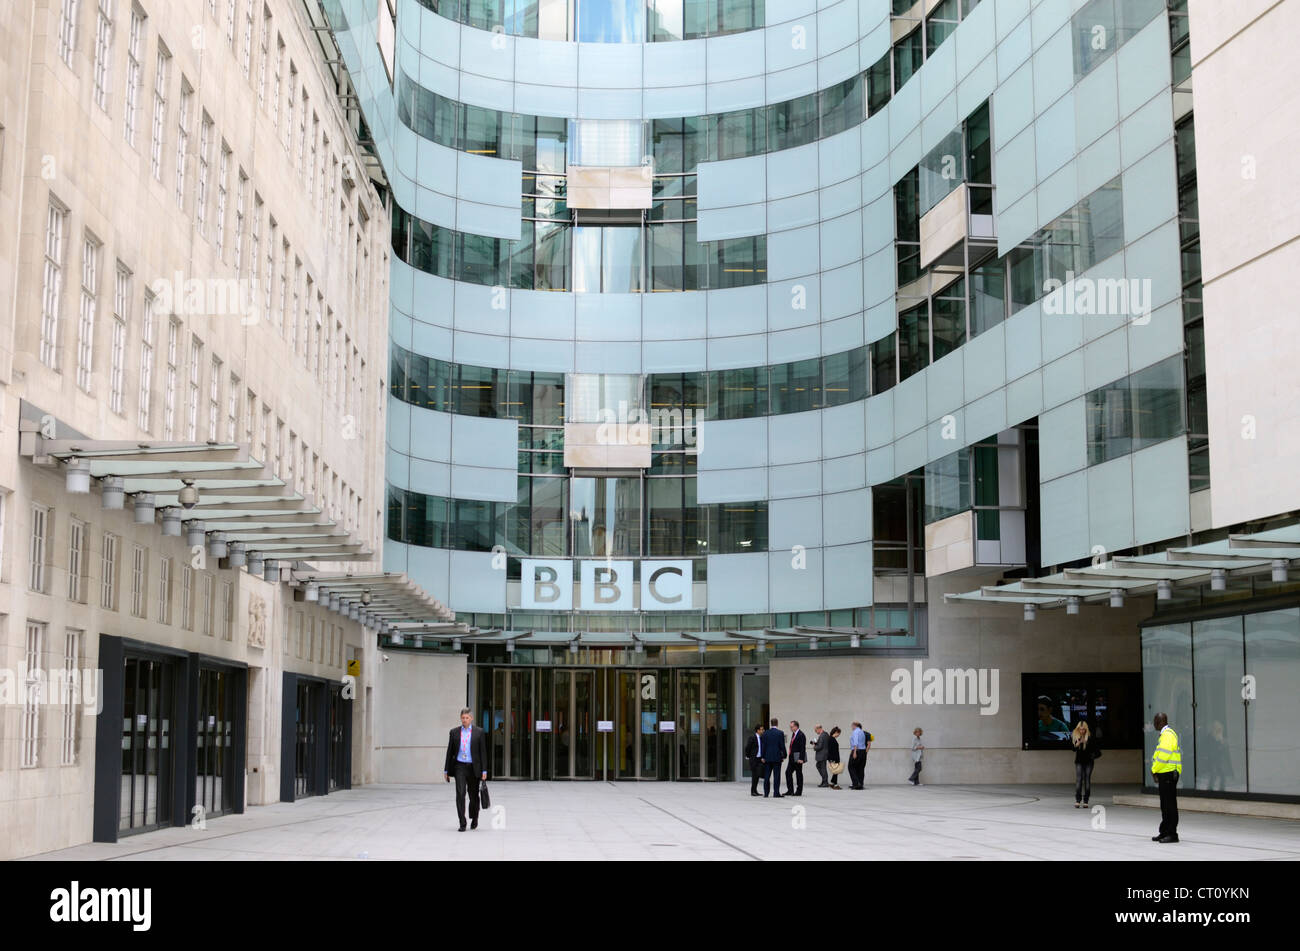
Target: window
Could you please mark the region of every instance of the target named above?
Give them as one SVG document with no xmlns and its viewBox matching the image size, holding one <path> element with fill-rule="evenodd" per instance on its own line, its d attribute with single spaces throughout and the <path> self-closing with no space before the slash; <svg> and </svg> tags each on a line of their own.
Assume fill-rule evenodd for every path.
<svg viewBox="0 0 1300 951">
<path fill-rule="evenodd" d="M 209 574 L 205 573 L 202 578 L 202 633 L 206 636 L 212 636 L 214 631 L 214 588 L 213 577 Z"/>
<path fill-rule="evenodd" d="M 1186 430 L 1184 411 L 1183 356 L 1179 354 L 1088 393 L 1086 397 L 1088 432 L 1088 465 L 1096 465 L 1183 434 Z"/>
<path fill-rule="evenodd" d="M 232 582 L 222 582 L 222 612 L 220 629 L 222 638 L 227 641 L 231 641 L 233 636 L 235 605 L 234 598 L 234 588 Z"/>
<path fill-rule="evenodd" d="M 67 66 L 72 67 L 72 59 L 75 48 L 77 18 L 79 13 L 79 0 L 62 0 L 62 4 L 57 36 L 59 56 Z"/>
<path fill-rule="evenodd" d="M 200 136 L 198 151 L 198 170 L 195 205 L 195 218 L 197 230 L 201 235 L 205 234 L 207 214 L 208 180 L 210 167 L 210 153 L 213 130 L 213 122 L 205 111 L 201 118 Z M 184 110 L 184 94 L 182 100 L 182 110 Z M 182 201 L 178 195 L 178 204 Z"/>
<path fill-rule="evenodd" d="M 254 208 L 251 227 L 249 255 L 248 257 L 250 282 L 255 285 L 258 272 L 260 265 L 260 235 L 263 210 L 263 202 L 255 191 L 254 196 Z M 261 317 L 265 318 L 270 306 L 265 306 Z"/>
<path fill-rule="evenodd" d="M 128 60 L 127 64 L 123 124 L 125 141 L 134 148 L 136 140 L 140 89 L 142 82 L 141 47 L 144 28 L 144 15 L 133 6 L 131 12 L 127 50 Z"/>
<path fill-rule="evenodd" d="M 224 141 L 221 146 L 218 171 L 215 216 L 215 232 L 214 245 L 219 259 L 224 260 L 225 232 L 229 169 L 231 151 Z"/>
<path fill-rule="evenodd" d="M 97 306 L 98 270 L 100 244 L 93 236 L 86 234 L 83 241 L 82 276 L 78 329 L 77 372 L 76 385 L 85 392 L 90 394 L 93 378 L 94 335 Z"/>
<path fill-rule="evenodd" d="M 48 208 L 43 279 L 42 310 L 42 328 L 40 348 L 40 360 L 47 367 L 58 370 L 59 324 L 64 246 L 64 237 L 67 221 L 67 210 L 51 196 Z"/>
<path fill-rule="evenodd" d="M 203 345 L 197 336 L 192 336 L 189 358 L 189 371 L 186 425 L 185 430 L 187 439 L 193 441 L 197 439 L 197 428 L 199 409 L 201 382 L 201 365 Z"/>
<path fill-rule="evenodd" d="M 20 740 L 20 768 L 33 768 L 39 765 L 40 710 L 43 674 L 41 663 L 45 625 L 38 622 L 29 621 L 27 625 L 24 658 L 24 688 Z"/>
<path fill-rule="evenodd" d="M 227 397 L 228 402 L 226 436 L 226 442 L 231 443 L 236 442 L 240 407 L 240 401 L 242 393 L 241 382 L 239 376 L 232 373 L 230 378 Z"/>
<path fill-rule="evenodd" d="M 31 530 L 29 544 L 29 589 L 38 593 L 46 593 L 47 555 L 47 541 L 52 515 L 50 507 L 33 503 L 31 510 Z"/>
<path fill-rule="evenodd" d="M 214 442 L 218 439 L 218 424 L 221 412 L 220 403 L 220 392 L 222 365 L 222 361 L 214 355 L 211 360 L 209 383 L 208 412 L 208 440 Z"/>
<path fill-rule="evenodd" d="M 181 322 L 173 317 L 168 322 L 167 365 L 164 398 L 164 440 L 174 439 L 176 420 L 176 404 L 178 381 L 179 340 L 181 333 Z"/>
<path fill-rule="evenodd" d="M 171 624 L 171 593 L 172 559 L 164 556 L 159 558 L 159 579 L 158 592 L 157 619 L 161 624 Z"/>
<path fill-rule="evenodd" d="M 123 414 L 124 406 L 125 360 L 126 336 L 129 314 L 131 287 L 131 272 L 119 261 L 116 268 L 110 363 L 109 409 L 119 415 Z"/>
<path fill-rule="evenodd" d="M 156 181 L 162 182 L 162 156 L 164 140 L 169 63 L 171 57 L 164 44 L 160 40 L 157 55 L 154 92 L 154 106 L 151 131 L 151 173 Z"/>
<path fill-rule="evenodd" d="M 237 0 L 227 0 L 226 7 L 225 29 L 226 39 L 228 44 L 233 52 L 235 45 L 236 4 Z"/>
<path fill-rule="evenodd" d="M 138 424 L 140 429 L 150 433 L 152 424 L 151 415 L 151 403 L 152 395 L 151 388 L 154 353 L 154 309 L 155 299 L 152 293 L 145 293 L 141 330 L 141 350 L 138 404 Z"/>
<path fill-rule="evenodd" d="M 84 579 L 87 567 L 85 555 L 85 545 L 87 530 L 86 523 L 74 518 L 69 520 L 68 590 L 67 595 L 69 601 L 76 603 L 83 603 L 84 595 Z"/>
<path fill-rule="evenodd" d="M 131 612 L 133 616 L 143 618 L 147 617 L 147 605 L 148 601 L 147 586 L 147 574 L 148 554 L 146 549 L 139 545 L 133 545 L 133 553 L 131 599 Z"/>
<path fill-rule="evenodd" d="M 580 0 L 577 10 L 577 38 L 580 42 L 639 43 L 644 41 L 645 24 L 646 20 L 643 0 Z"/>
<path fill-rule="evenodd" d="M 178 206 L 183 209 L 186 175 L 186 165 L 188 142 L 188 126 L 190 106 L 193 98 L 193 90 L 182 77 L 177 123 L 176 171 L 175 178 L 175 199 Z M 199 219 L 201 224 L 201 213 Z"/>
<path fill-rule="evenodd" d="M 108 88 L 111 81 L 111 65 L 114 0 L 98 0 L 97 11 L 96 34 L 93 68 L 93 97 L 97 106 L 104 111 L 108 112 Z"/>
<path fill-rule="evenodd" d="M 181 626 L 187 630 L 194 630 L 193 605 L 193 588 L 194 570 L 189 564 L 183 564 L 181 574 L 181 598 L 180 602 Z"/>
<path fill-rule="evenodd" d="M 282 141 L 287 152 L 291 149 L 294 132 L 294 112 L 296 104 L 298 76 L 297 70 L 291 60 L 289 64 L 289 76 L 285 118 Z"/>
<path fill-rule="evenodd" d="M 78 667 L 82 631 L 69 629 L 65 632 L 65 636 L 61 691 L 61 700 L 63 705 L 62 718 L 61 765 L 77 765 L 80 688 L 78 677 Z"/>
<path fill-rule="evenodd" d="M 103 536 L 103 547 L 101 555 L 101 588 L 100 607 L 109 610 L 116 610 L 116 587 L 117 573 L 118 537 L 106 532 Z"/>
<path fill-rule="evenodd" d="M 243 249 L 245 221 L 246 196 L 248 185 L 248 178 L 240 168 L 237 178 L 237 185 L 233 245 L 233 260 L 237 281 L 242 279 Z M 254 271 L 257 264 L 254 260 Z"/>
<path fill-rule="evenodd" d="M 263 21 L 259 47 L 258 86 L 258 102 L 259 108 L 265 109 L 268 73 L 269 48 L 272 20 L 269 9 L 263 7 Z M 249 18 L 252 14 L 252 0 L 249 1 Z"/>
</svg>

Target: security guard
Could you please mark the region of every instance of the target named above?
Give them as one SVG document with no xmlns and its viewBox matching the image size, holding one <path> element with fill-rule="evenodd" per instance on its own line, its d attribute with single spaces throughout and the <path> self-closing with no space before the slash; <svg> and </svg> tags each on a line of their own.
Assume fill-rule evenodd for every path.
<svg viewBox="0 0 1300 951">
<path fill-rule="evenodd" d="M 1177 735 L 1168 725 L 1168 718 L 1164 712 L 1155 714 L 1153 725 L 1159 733 L 1158 741 L 1153 756 L 1151 770 L 1158 787 L 1161 812 L 1162 817 L 1157 836 L 1152 840 L 1162 844 L 1179 842 L 1177 833 L 1178 817 L 1176 790 L 1181 772 L 1181 752 Z"/>
</svg>

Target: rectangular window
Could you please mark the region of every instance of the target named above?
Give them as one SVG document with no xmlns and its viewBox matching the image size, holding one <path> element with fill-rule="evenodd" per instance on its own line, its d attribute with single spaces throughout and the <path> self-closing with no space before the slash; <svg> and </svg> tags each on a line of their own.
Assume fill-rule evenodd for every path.
<svg viewBox="0 0 1300 951">
<path fill-rule="evenodd" d="M 78 728 L 80 716 L 79 704 L 80 698 L 78 675 L 78 667 L 82 631 L 68 629 L 65 634 L 63 665 L 63 681 L 60 687 L 63 708 L 62 715 L 61 765 L 76 765 L 78 749 Z"/>
<path fill-rule="evenodd" d="M 220 396 L 222 361 L 214 355 L 211 359 L 208 402 L 208 440 L 214 442 L 218 439 L 218 426 L 221 413 Z"/>
<path fill-rule="evenodd" d="M 67 596 L 69 601 L 82 604 L 84 596 L 84 578 L 86 571 L 85 545 L 87 530 L 86 523 L 74 518 L 69 521 L 68 589 Z"/>
<path fill-rule="evenodd" d="M 214 587 L 212 575 L 205 573 L 202 578 L 202 633 L 206 636 L 212 636 L 214 631 Z"/>
<path fill-rule="evenodd" d="M 67 210 L 51 196 L 48 208 L 43 279 L 42 310 L 42 327 L 40 349 L 40 360 L 47 367 L 58 369 L 59 328 L 65 229 L 67 222 Z"/>
<path fill-rule="evenodd" d="M 240 401 L 242 393 L 241 381 L 238 375 L 232 373 L 230 378 L 227 397 L 228 404 L 226 434 L 225 438 L 228 443 L 234 443 L 237 438 L 237 433 L 240 410 Z"/>
<path fill-rule="evenodd" d="M 236 0 L 227 0 L 226 8 L 225 29 L 226 40 L 232 51 L 235 49 Z"/>
<path fill-rule="evenodd" d="M 258 272 L 261 265 L 260 254 L 260 241 L 261 223 L 263 212 L 263 203 L 260 197 L 254 191 L 253 215 L 251 225 L 249 255 L 249 278 L 252 285 L 256 285 Z M 266 314 L 265 308 L 261 316 L 264 320 Z"/>
<path fill-rule="evenodd" d="M 201 235 L 205 234 L 207 215 L 207 204 L 211 141 L 213 133 L 213 123 L 210 117 L 204 112 L 201 118 L 200 136 L 198 150 L 198 169 L 195 205 L 195 218 L 197 230 Z M 182 111 L 184 111 L 185 98 L 182 94 Z M 178 205 L 180 200 L 178 195 Z"/>
<path fill-rule="evenodd" d="M 77 386 L 88 394 L 91 390 L 93 375 L 94 340 L 98 285 L 98 271 L 100 244 L 93 236 L 86 234 L 83 241 L 82 276 L 78 329 L 77 372 Z"/>
<path fill-rule="evenodd" d="M 185 432 L 188 440 L 193 441 L 197 439 L 198 433 L 197 428 L 201 387 L 201 365 L 203 345 L 197 336 L 192 336 L 189 359 L 189 369 L 187 411 Z"/>
<path fill-rule="evenodd" d="M 289 67 L 289 75 L 285 118 L 282 141 L 286 151 L 290 151 L 294 133 L 294 112 L 296 104 L 298 77 L 296 66 L 290 60 Z"/>
<path fill-rule="evenodd" d="M 171 624 L 171 593 L 172 559 L 164 556 L 159 558 L 159 576 L 157 618 L 160 623 Z"/>
<path fill-rule="evenodd" d="M 148 552 L 143 546 L 135 545 L 133 550 L 131 602 L 131 612 L 133 616 L 143 618 L 147 616 L 148 581 L 147 576 Z"/>
<path fill-rule="evenodd" d="M 272 27 L 272 20 L 269 8 L 263 7 L 263 20 L 259 46 L 258 87 L 258 102 L 259 108 L 265 109 L 268 78 L 268 69 L 270 38 Z M 250 0 L 250 16 L 251 14 L 251 4 L 252 0 Z"/>
<path fill-rule="evenodd" d="M 57 36 L 59 56 L 67 66 L 72 67 L 72 59 L 75 49 L 77 20 L 79 12 L 79 0 L 62 0 L 61 10 Z"/>
<path fill-rule="evenodd" d="M 128 57 L 125 88 L 123 126 L 125 140 L 133 149 L 136 141 L 139 101 L 139 94 L 142 82 L 141 48 L 144 29 L 144 14 L 133 6 L 131 10 L 127 50 Z"/>
<path fill-rule="evenodd" d="M 157 54 L 154 93 L 154 105 L 151 130 L 151 173 L 156 181 L 162 182 L 162 162 L 165 128 L 168 79 L 168 71 L 171 57 L 164 44 L 160 40 Z"/>
<path fill-rule="evenodd" d="M 124 410 L 125 362 L 126 336 L 129 317 L 131 286 L 131 272 L 119 261 L 116 268 L 110 363 L 109 409 L 120 416 Z"/>
<path fill-rule="evenodd" d="M 31 529 L 29 543 L 29 589 L 38 593 L 46 593 L 47 555 L 47 541 L 52 515 L 50 507 L 34 503 L 31 508 Z"/>
<path fill-rule="evenodd" d="M 152 293 L 146 293 L 141 328 L 141 358 L 140 362 L 138 420 L 139 428 L 146 432 L 151 432 L 151 406 L 152 394 L 151 389 L 154 352 L 154 311 L 155 299 Z"/>
<path fill-rule="evenodd" d="M 241 65 L 244 78 L 248 80 L 251 74 L 251 61 L 254 14 L 254 0 L 247 0 L 245 7 L 245 14 L 243 27 L 242 48 L 242 58 Z"/>
<path fill-rule="evenodd" d="M 45 624 L 29 621 L 27 625 L 24 656 L 24 687 L 20 734 L 20 768 L 35 768 L 39 763 L 40 709 L 43 676 L 41 662 Z"/>
<path fill-rule="evenodd" d="M 97 11 L 96 34 L 93 68 L 93 98 L 99 108 L 107 113 L 109 104 L 108 89 L 111 80 L 111 67 L 114 0 L 98 0 Z"/>
<path fill-rule="evenodd" d="M 110 533 L 103 533 L 103 547 L 101 555 L 101 588 L 100 607 L 109 610 L 116 610 L 116 589 L 118 545 L 118 537 Z"/>
<path fill-rule="evenodd" d="M 222 638 L 227 641 L 231 641 L 233 636 L 235 605 L 234 600 L 234 590 L 232 582 L 223 582 L 222 589 L 222 613 L 220 629 Z"/>
<path fill-rule="evenodd" d="M 181 597 L 180 602 L 181 626 L 187 630 L 194 630 L 193 615 L 193 587 L 194 569 L 187 564 L 183 564 L 181 574 Z"/>
<path fill-rule="evenodd" d="M 229 169 L 231 155 L 231 151 L 224 141 L 221 144 L 218 171 L 214 228 L 215 232 L 214 243 L 218 259 L 224 260 L 225 232 Z"/>
<path fill-rule="evenodd" d="M 248 179 L 241 168 L 237 176 L 237 184 L 233 244 L 233 262 L 235 269 L 237 281 L 242 280 L 243 254 L 243 249 L 245 226 L 246 195 L 248 186 Z"/>
<path fill-rule="evenodd" d="M 173 440 L 176 429 L 176 410 L 177 388 L 179 384 L 179 340 L 181 333 L 181 322 L 173 317 L 168 322 L 167 363 L 164 398 L 164 440 Z"/>
<path fill-rule="evenodd" d="M 183 211 L 186 176 L 186 166 L 188 143 L 188 124 L 190 108 L 193 97 L 193 90 L 182 76 L 177 122 L 176 171 L 175 178 L 175 201 Z M 201 227 L 201 213 L 199 217 Z"/>
</svg>

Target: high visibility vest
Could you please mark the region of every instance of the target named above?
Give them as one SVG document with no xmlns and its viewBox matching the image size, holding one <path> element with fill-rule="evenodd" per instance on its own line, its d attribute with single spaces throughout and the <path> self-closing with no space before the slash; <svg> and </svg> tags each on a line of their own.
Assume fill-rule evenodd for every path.
<svg viewBox="0 0 1300 951">
<path fill-rule="evenodd" d="M 1154 774 L 1169 772 L 1181 772 L 1181 753 L 1177 735 L 1172 728 L 1166 727 L 1161 731 L 1153 756 L 1151 770 Z"/>
</svg>

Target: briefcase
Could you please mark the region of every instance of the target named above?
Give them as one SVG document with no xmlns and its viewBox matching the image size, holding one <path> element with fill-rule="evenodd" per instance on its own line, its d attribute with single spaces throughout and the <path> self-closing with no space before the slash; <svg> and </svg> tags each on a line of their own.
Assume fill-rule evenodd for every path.
<svg viewBox="0 0 1300 951">
<path fill-rule="evenodd" d="M 479 795 L 481 808 L 486 809 L 490 808 L 491 804 L 487 781 L 481 781 L 480 786 Z"/>
</svg>

